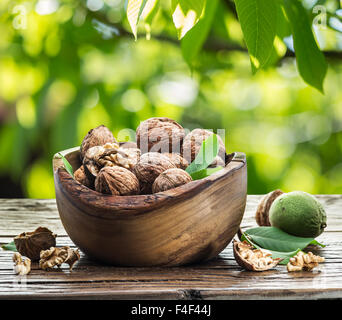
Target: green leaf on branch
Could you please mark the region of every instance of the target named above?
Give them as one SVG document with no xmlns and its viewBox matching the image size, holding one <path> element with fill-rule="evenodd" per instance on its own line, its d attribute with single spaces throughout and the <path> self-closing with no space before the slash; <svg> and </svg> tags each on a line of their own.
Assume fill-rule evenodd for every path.
<svg viewBox="0 0 342 320">
<path fill-rule="evenodd" d="M 261 0 L 235 0 L 236 9 L 251 61 L 252 69 L 253 73 L 266 65 L 273 51 L 273 45 L 276 34 L 278 12 L 280 5 L 279 1 Z"/>
<path fill-rule="evenodd" d="M 254 243 L 265 249 L 280 252 L 288 252 L 295 251 L 299 249 L 303 249 L 309 245 L 317 245 L 325 247 L 313 238 L 308 238 L 298 237 L 288 234 L 281 230 L 275 227 L 257 227 L 246 230 L 245 233 Z"/>
<path fill-rule="evenodd" d="M 204 43 L 208 36 L 215 14 L 219 0 L 211 0 L 206 2 L 206 6 L 205 6 L 203 18 L 184 36 L 181 42 L 181 47 L 183 56 L 189 66 L 191 66 L 194 58 L 198 55 Z"/>
<path fill-rule="evenodd" d="M 66 170 L 67 170 L 68 173 L 73 177 L 74 177 L 73 169 L 71 165 L 65 157 L 60 153 L 59 154 L 61 157 Z"/>
<path fill-rule="evenodd" d="M 201 147 L 196 157 L 192 163 L 186 168 L 186 172 L 190 174 L 191 175 L 205 169 L 210 165 L 211 165 L 218 154 L 219 150 L 219 146 L 218 141 L 216 134 L 212 134 L 204 141 L 203 142 Z"/>
<path fill-rule="evenodd" d="M 2 245 L 1 247 L 5 250 L 17 252 L 16 246 L 13 240 L 12 242 L 11 242 L 7 244 Z"/>
<path fill-rule="evenodd" d="M 146 4 L 147 0 L 128 0 L 127 3 L 127 11 L 126 9 L 127 14 L 127 18 L 131 28 L 133 34 L 136 40 L 137 38 L 137 25 L 140 17 Z"/>
<path fill-rule="evenodd" d="M 141 18 L 144 19 L 146 32 L 146 37 L 149 41 L 150 37 L 151 29 L 152 22 L 159 9 L 159 4 L 160 0 L 147 0 L 147 1 L 141 15 Z"/>
<path fill-rule="evenodd" d="M 323 93 L 323 83 L 327 70 L 327 66 L 324 55 L 320 50 L 316 42 L 310 23 L 306 10 L 298 0 L 284 0 L 284 5 L 285 11 L 292 28 L 294 47 L 298 69 L 301 76 L 306 83 L 316 88 Z"/>
<path fill-rule="evenodd" d="M 178 32 L 178 39 L 182 39 L 189 30 L 198 22 L 202 15 L 206 0 L 172 0 L 171 4 L 172 6 L 172 12 L 173 12 L 172 16 L 174 24 Z M 213 1 L 209 0 L 207 1 Z"/>
</svg>

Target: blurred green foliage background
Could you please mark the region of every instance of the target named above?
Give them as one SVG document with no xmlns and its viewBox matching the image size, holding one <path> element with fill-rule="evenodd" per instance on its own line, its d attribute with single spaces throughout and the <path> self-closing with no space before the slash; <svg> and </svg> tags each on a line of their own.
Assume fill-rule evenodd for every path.
<svg viewBox="0 0 342 320">
<path fill-rule="evenodd" d="M 183 59 L 176 31 L 171 21 L 169 4 L 165 1 L 161 2 L 162 9 L 153 20 L 151 40 L 146 40 L 144 26 L 140 25 L 138 41 L 134 41 L 126 19 L 123 0 L 91 0 L 85 1 L 65 0 L 12 1 L 1 0 L 0 8 L 0 197 L 54 198 L 54 187 L 51 161 L 54 154 L 61 150 L 79 145 L 87 131 L 101 124 L 108 126 L 120 140 L 124 139 L 125 128 L 135 129 L 142 120 L 154 116 L 165 116 L 173 118 L 189 129 L 197 127 L 226 130 L 225 142 L 229 152 L 244 151 L 248 158 L 248 194 L 261 194 L 280 187 L 283 191 L 301 190 L 313 193 L 342 193 L 342 187 L 342 32 L 342 24 L 338 18 L 340 6 L 338 1 L 305 1 L 308 12 L 319 2 L 337 17 L 332 27 L 316 28 L 316 35 L 322 49 L 327 52 L 329 67 L 323 94 L 305 84 L 298 74 L 290 45 L 278 48 L 287 52 L 275 65 L 252 76 L 249 57 L 246 51 L 240 27 L 231 1 L 220 1 L 208 39 L 201 53 L 193 62 L 194 68 L 190 69 Z"/>
</svg>

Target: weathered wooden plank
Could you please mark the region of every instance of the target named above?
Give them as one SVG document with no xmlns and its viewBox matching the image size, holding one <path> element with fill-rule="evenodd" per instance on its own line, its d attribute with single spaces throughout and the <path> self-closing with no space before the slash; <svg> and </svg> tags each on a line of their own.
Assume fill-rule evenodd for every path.
<svg viewBox="0 0 342 320">
<path fill-rule="evenodd" d="M 21 280 L 12 272 L 12 252 L 0 251 L 0 298 L 59 298 L 146 299 L 261 299 L 265 298 L 302 299 L 342 298 L 342 253 L 340 249 L 342 244 L 342 195 L 337 195 L 318 196 L 328 212 L 328 229 L 317 239 L 328 246 L 324 248 L 312 248 L 318 253 L 326 258 L 326 262 L 312 272 L 288 273 L 283 265 L 267 272 L 255 273 L 242 270 L 235 262 L 230 244 L 218 258 L 202 264 L 175 268 L 121 268 L 102 265 L 90 260 L 83 254 L 72 272 L 65 268 L 48 272 L 38 269 L 37 263 L 33 264 L 31 273 Z M 0 243 L 7 243 L 18 233 L 32 230 L 41 225 L 46 226 L 58 233 L 57 245 L 73 245 L 67 236 L 60 221 L 54 200 L 14 199 L 0 199 Z M 255 227 L 254 212 L 260 196 L 249 196 L 242 228 Z"/>
</svg>

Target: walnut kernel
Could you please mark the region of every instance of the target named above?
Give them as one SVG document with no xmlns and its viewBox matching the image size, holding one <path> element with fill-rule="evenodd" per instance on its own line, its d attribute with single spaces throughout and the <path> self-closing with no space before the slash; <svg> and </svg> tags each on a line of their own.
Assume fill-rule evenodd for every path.
<svg viewBox="0 0 342 320">
<path fill-rule="evenodd" d="M 54 247 L 52 247 L 47 250 L 42 251 L 40 255 L 39 268 L 43 269 L 44 270 L 49 270 L 56 266 L 60 266 L 64 263 L 70 264 L 69 265 L 69 267 L 71 271 L 74 265 L 80 258 L 79 250 L 78 249 L 74 250 L 67 246 L 66 246 L 58 248 Z"/>
<path fill-rule="evenodd" d="M 288 272 L 292 272 L 304 270 L 306 271 L 310 271 L 314 268 L 318 266 L 318 264 L 325 261 L 324 257 L 321 257 L 317 255 L 315 255 L 311 252 L 306 253 L 308 254 L 303 253 L 305 252 L 299 251 L 294 257 L 290 258 L 288 265 L 287 263 L 287 268 Z"/>
<path fill-rule="evenodd" d="M 31 260 L 28 258 L 27 257 L 24 261 L 22 258 L 21 254 L 17 252 L 16 251 L 13 255 L 12 259 L 14 263 L 14 270 L 15 274 L 22 275 L 20 276 L 27 275 L 31 270 Z"/>
</svg>

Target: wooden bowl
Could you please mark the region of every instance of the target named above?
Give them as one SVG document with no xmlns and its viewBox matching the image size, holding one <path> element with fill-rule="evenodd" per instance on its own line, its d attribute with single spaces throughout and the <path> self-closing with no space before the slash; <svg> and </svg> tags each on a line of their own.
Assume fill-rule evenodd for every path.
<svg viewBox="0 0 342 320">
<path fill-rule="evenodd" d="M 245 210 L 247 187 L 247 167 L 245 155 L 241 153 L 233 153 L 230 158 L 225 168 L 206 178 L 163 192 L 151 195 L 123 196 L 105 195 L 92 190 L 82 185 L 72 178 L 64 168 L 62 160 L 58 154 L 53 157 L 54 176 L 57 205 L 61 220 L 70 238 L 82 251 L 93 259 L 114 265 L 127 266 L 177 266 L 211 259 L 217 256 L 229 243 L 237 232 Z M 79 147 L 61 152 L 70 163 L 75 171 L 80 166 Z"/>
</svg>

